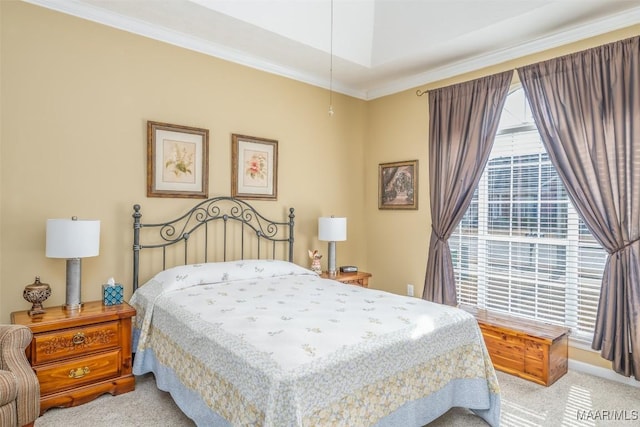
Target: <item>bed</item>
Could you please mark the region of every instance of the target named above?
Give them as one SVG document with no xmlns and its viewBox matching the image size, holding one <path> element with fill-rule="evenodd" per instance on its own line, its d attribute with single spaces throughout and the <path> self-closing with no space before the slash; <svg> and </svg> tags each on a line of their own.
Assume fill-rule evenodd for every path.
<svg viewBox="0 0 640 427">
<path fill-rule="evenodd" d="M 293 263 L 294 212 L 292 208 L 281 222 L 268 220 L 245 201 L 224 197 L 205 200 L 174 221 L 152 224 L 142 222 L 141 207 L 134 206 L 134 292 L 130 301 L 137 311 L 134 324 L 134 375 L 154 374 L 158 388 L 170 392 L 178 407 L 199 426 L 424 426 L 455 406 L 469 408 L 490 425 L 499 426 L 500 398 L 497 379 L 475 318 L 460 309 L 322 278 L 315 273 Z M 160 270 L 139 287 L 141 252 L 155 250 L 162 259 Z M 177 257 L 171 254 L 177 245 L 181 262 L 169 266 Z M 195 234 L 207 235 L 196 242 L 202 247 L 194 250 Z"/>
</svg>

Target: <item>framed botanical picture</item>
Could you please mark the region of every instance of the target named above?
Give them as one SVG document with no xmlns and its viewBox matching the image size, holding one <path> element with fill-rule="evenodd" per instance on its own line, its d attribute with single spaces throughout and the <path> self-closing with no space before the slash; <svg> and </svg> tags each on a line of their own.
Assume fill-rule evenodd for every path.
<svg viewBox="0 0 640 427">
<path fill-rule="evenodd" d="M 379 209 L 395 209 L 414 210 L 418 209 L 418 160 L 405 161 L 379 164 L 378 178 L 379 184 L 379 204 L 378 202 Z"/>
<path fill-rule="evenodd" d="M 231 180 L 232 186 L 231 193 L 232 197 L 247 199 L 277 200 L 278 141 L 268 139 L 232 134 L 232 175 Z"/>
<path fill-rule="evenodd" d="M 147 126 L 147 197 L 156 197 L 206 198 L 208 194 L 208 141 L 209 131 L 205 129 L 148 121 Z"/>
</svg>

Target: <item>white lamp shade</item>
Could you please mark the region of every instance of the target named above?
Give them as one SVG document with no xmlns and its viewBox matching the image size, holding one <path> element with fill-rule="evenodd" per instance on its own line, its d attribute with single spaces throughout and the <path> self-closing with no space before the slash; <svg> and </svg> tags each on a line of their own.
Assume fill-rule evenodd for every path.
<svg viewBox="0 0 640 427">
<path fill-rule="evenodd" d="M 343 217 L 320 217 L 318 221 L 318 239 L 322 241 L 343 241 L 347 240 L 347 219 Z"/>
<path fill-rule="evenodd" d="M 48 219 L 46 230 L 46 256 L 52 258 L 64 258 L 68 259 L 75 258 L 93 257 L 99 255 L 100 227 L 100 221 L 95 220 L 53 219 Z"/>
</svg>

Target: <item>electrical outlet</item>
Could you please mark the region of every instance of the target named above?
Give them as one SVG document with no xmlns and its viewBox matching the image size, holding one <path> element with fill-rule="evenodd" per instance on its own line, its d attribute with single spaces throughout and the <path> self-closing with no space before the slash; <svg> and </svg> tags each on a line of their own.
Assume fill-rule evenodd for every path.
<svg viewBox="0 0 640 427">
<path fill-rule="evenodd" d="M 414 286 L 411 284 L 407 284 L 407 295 L 410 296 L 414 296 Z"/>
</svg>

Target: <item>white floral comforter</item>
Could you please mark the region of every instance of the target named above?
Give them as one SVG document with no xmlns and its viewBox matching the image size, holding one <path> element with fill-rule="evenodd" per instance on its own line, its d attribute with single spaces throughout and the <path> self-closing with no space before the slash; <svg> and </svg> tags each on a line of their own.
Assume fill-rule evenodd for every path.
<svg viewBox="0 0 640 427">
<path fill-rule="evenodd" d="M 238 261 L 177 267 L 160 273 L 134 294 L 130 303 L 137 309 L 134 374 L 141 375 L 159 365 L 171 371 L 185 389 L 198 395 L 218 421 L 223 420 L 232 425 L 281 426 L 366 426 L 390 420 L 410 402 L 428 404 L 431 396 L 453 393 L 450 406 L 468 406 L 492 424 L 499 423 L 499 401 L 497 380 L 474 317 L 461 310 L 424 301 L 322 279 L 314 273 L 290 263 L 278 261 Z M 431 420 L 418 417 L 411 422 L 421 425 Z M 210 424 L 200 416 L 197 422 Z M 456 396 L 463 393 L 475 396 Z"/>
</svg>

